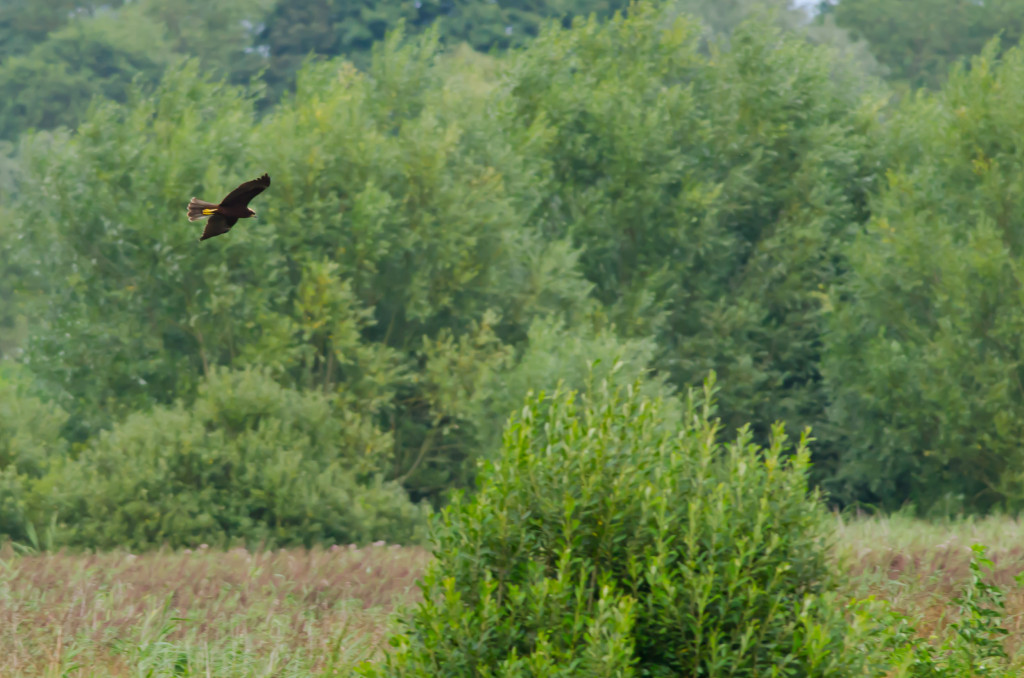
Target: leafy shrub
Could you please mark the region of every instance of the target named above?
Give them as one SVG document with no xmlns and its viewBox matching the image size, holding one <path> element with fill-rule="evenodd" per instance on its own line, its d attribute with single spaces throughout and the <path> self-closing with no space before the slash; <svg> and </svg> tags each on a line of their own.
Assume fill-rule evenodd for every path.
<svg viewBox="0 0 1024 678">
<path fill-rule="evenodd" d="M 27 371 L 17 369 L 13 364 L 0 365 L 0 469 L 13 468 L 21 474 L 37 477 L 43 474 L 50 460 L 66 452 L 66 445 L 60 436 L 60 431 L 67 419 L 67 414 L 58 406 L 43 400 L 33 393 Z"/>
<path fill-rule="evenodd" d="M 376 539 L 399 541 L 412 540 L 424 514 L 399 487 L 380 478 L 391 447 L 389 438 L 368 421 L 336 407 L 335 399 L 317 392 L 285 389 L 259 371 L 216 372 L 203 384 L 193 406 L 159 407 L 148 413 L 134 414 L 90 443 L 79 459 L 66 465 L 54 483 L 53 502 L 60 518 L 57 543 L 91 548 L 173 546 L 225 543 L 234 540 L 281 545 L 321 542 L 365 542 Z"/>
<path fill-rule="evenodd" d="M 53 462 L 66 454 L 67 446 L 60 433 L 68 415 L 56 405 L 42 400 L 31 393 L 28 381 L 21 372 L 6 364 L 0 368 L 0 536 L 20 541 L 28 539 L 30 522 L 41 517 L 32 514 L 32 494 L 36 483 L 48 470 Z"/>
<path fill-rule="evenodd" d="M 530 399 L 506 429 L 502 457 L 482 465 L 479 492 L 471 499 L 456 498 L 434 525 L 435 560 L 423 579 L 424 598 L 385 665 L 365 668 L 366 675 L 412 676 L 783 675 L 819 676 L 854 675 L 859 661 L 843 644 L 848 628 L 830 592 L 834 584 L 826 558 L 825 512 L 807 485 L 808 453 L 804 438 L 793 454 L 787 454 L 782 426 L 776 426 L 769 449 L 753 446 L 745 428 L 731 444 L 718 443 L 719 423 L 712 419 L 713 378 L 706 383 L 702 398 L 690 391 L 682 417 L 665 418 L 665 402 L 641 396 L 637 385 L 623 389 L 605 383 L 583 396 L 562 390 Z"/>
</svg>

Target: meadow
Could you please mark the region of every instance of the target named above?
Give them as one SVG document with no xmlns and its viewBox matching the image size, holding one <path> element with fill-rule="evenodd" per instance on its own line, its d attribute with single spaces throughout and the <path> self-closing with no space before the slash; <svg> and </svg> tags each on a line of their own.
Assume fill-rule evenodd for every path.
<svg viewBox="0 0 1024 678">
<path fill-rule="evenodd" d="M 415 601 L 414 583 L 430 557 L 423 549 L 380 545 L 362 548 L 346 547 L 282 550 L 251 553 L 242 549 L 228 550 L 160 551 L 137 555 L 126 552 L 78 555 L 64 553 L 16 555 L 9 548 L 3 553 L 0 574 L 0 675 L 5 676 L 343 675 L 359 661 L 376 657 L 388 631 L 390 614 L 397 605 Z"/>
<path fill-rule="evenodd" d="M 202 549 L 131 554 L 127 552 L 19 554 L 7 546 L 0 556 L 0 676 L 350 676 L 361 661 L 379 661 L 400 610 L 419 601 L 416 581 L 432 556 L 423 548 L 379 544 L 361 548 L 352 546 L 264 551 Z M 1005 645 L 1015 664 L 1024 661 L 1024 591 L 1014 580 L 1024 569 L 1024 523 L 1007 517 L 928 522 L 897 514 L 890 517 L 836 518 L 835 563 L 847 572 L 843 595 L 859 599 L 875 596 L 910 618 L 919 634 L 938 644 L 958 618 L 955 599 L 969 577 L 970 545 L 983 542 L 994 565 L 986 580 L 1005 591 L 1004 627 L 1009 631 Z"/>
</svg>

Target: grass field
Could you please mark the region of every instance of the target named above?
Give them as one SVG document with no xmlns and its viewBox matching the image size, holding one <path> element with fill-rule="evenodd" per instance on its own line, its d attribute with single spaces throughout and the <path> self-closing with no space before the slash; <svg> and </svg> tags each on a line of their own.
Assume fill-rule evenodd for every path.
<svg viewBox="0 0 1024 678">
<path fill-rule="evenodd" d="M 861 599 L 871 595 L 891 602 L 894 609 L 910 617 L 920 636 L 942 638 L 949 630 L 949 624 L 956 620 L 957 607 L 953 602 L 970 576 L 971 545 L 977 543 L 987 546 L 986 556 L 994 565 L 984 580 L 1000 587 L 1005 595 L 1005 612 L 1002 625 L 1008 630 L 1005 646 L 1016 664 L 1024 664 L 1024 589 L 1017 584 L 1015 577 L 1024 571 L 1024 524 L 1020 520 L 1004 517 L 942 522 L 927 522 L 901 516 L 838 521 L 836 554 L 847 570 L 849 583 L 845 593 Z"/>
<path fill-rule="evenodd" d="M 346 675 L 355 663 L 376 656 L 385 638 L 391 612 L 397 604 L 415 601 L 415 582 L 430 556 L 423 549 L 373 546 L 360 549 L 344 547 L 250 553 L 243 550 L 132 554 L 14 556 L 9 549 L 0 559 L 0 676 L 281 676 Z"/>
<path fill-rule="evenodd" d="M 379 545 L 359 549 L 347 547 L 250 553 L 243 550 L 132 554 L 73 555 L 65 554 L 18 556 L 8 548 L 0 554 L 0 676 L 274 676 L 347 675 L 358 662 L 379 657 L 397 607 L 416 602 L 415 581 L 430 558 L 426 550 Z M 991 579 L 1006 591 L 1007 650 L 1019 654 L 1024 630 L 1024 596 L 1013 577 L 1024 569 L 1024 524 L 1005 518 L 930 524 L 899 516 L 886 519 L 838 520 L 836 555 L 850 573 L 847 595 L 861 598 L 871 595 L 891 601 L 896 609 L 912 617 L 921 634 L 941 636 L 955 617 L 954 599 L 969 573 L 971 543 L 986 543 L 995 566 Z"/>
</svg>

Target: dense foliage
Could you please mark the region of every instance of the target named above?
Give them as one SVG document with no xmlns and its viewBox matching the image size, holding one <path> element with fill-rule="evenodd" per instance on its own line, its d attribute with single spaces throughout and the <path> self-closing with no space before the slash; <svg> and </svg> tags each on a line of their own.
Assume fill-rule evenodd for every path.
<svg viewBox="0 0 1024 678">
<path fill-rule="evenodd" d="M 31 488 L 66 458 L 69 448 L 60 431 L 67 419 L 67 413 L 33 393 L 30 377 L 9 364 L 4 364 L 0 370 L 0 535 L 22 541 L 26 540 L 38 517 L 32 510 L 36 505 L 29 493 Z"/>
<path fill-rule="evenodd" d="M 729 431 L 747 425 L 755 442 L 768 446 L 775 421 L 816 431 L 812 477 L 840 504 L 859 502 L 940 512 L 1022 507 L 1020 318 L 1011 301 L 1018 298 L 1022 52 L 994 43 L 933 93 L 893 99 L 853 44 L 819 26 L 801 27 L 779 2 L 771 14 L 756 2 L 636 4 L 609 20 L 612 4 L 555 3 L 530 9 L 531 40 L 490 52 L 452 27 L 471 2 L 362 45 L 357 61 L 321 59 L 299 67 L 293 92 L 276 102 L 256 74 L 267 62 L 257 43 L 284 9 L 274 4 L 197 4 L 190 23 L 176 23 L 180 0 L 141 0 L 120 6 L 76 6 L 52 21 L 17 3 L 0 13 L 0 28 L 39 38 L 9 45 L 0 72 L 22 96 L 0 100 L 9 137 L 29 126 L 74 125 L 22 134 L 0 163 L 0 352 L 0 533 L 20 540 L 49 524 L 53 538 L 75 546 L 245 540 L 301 543 L 412 536 L 426 504 L 442 506 L 451 490 L 472 489 L 478 460 L 497 453 L 505 420 L 530 389 L 581 388 L 617 369 L 642 383 L 646 395 L 670 398 L 716 371 L 721 379 L 718 414 Z M 332 445 L 319 445 L 321 426 L 274 410 L 274 423 L 229 433 L 211 412 L 218 386 L 241 376 L 257 391 L 329 414 Z M 183 213 L 188 196 L 214 199 L 265 170 L 274 181 L 257 202 L 259 217 L 202 246 Z M 291 481 L 214 472 L 284 463 L 273 447 L 295 464 Z M 210 476 L 174 476 L 201 447 L 213 461 Z M 298 486 L 315 486 L 322 510 L 311 509 Z M 232 16 L 220 42 L 202 39 Z M 366 450 L 365 466 L 349 464 L 355 448 Z M 50 76 L 63 100 L 46 95 Z M 387 15 L 378 33 L 404 17 Z"/>
<path fill-rule="evenodd" d="M 893 168 L 876 200 L 868 230 L 849 243 L 851 271 L 832 303 L 833 315 L 826 366 L 833 400 L 831 421 L 842 434 L 843 464 L 833 489 L 842 494 L 893 507 L 908 499 L 945 510 L 1024 506 L 1024 463 L 1019 444 L 1024 428 L 1024 356 L 1021 343 L 1024 317 L 1020 312 L 1024 221 L 1024 156 L 1019 112 L 1024 102 L 1024 52 L 1014 48 L 1000 61 L 994 44 L 966 70 L 957 70 L 939 94 L 922 94 L 897 112 L 884 139 L 891 150 Z"/>
<path fill-rule="evenodd" d="M 977 54 L 988 41 L 997 37 L 1005 48 L 1017 44 L 1024 35 L 1024 5 L 1016 0 L 916 0 L 908 1 L 874 0 L 827 0 L 820 5 L 826 15 L 833 15 L 837 25 L 848 30 L 854 37 L 865 39 L 873 55 L 887 70 L 892 79 L 903 85 L 936 87 L 944 81 L 952 65 L 967 63 L 971 56 Z"/>
<path fill-rule="evenodd" d="M 866 147 L 872 119 L 859 116 L 859 103 L 844 75 L 833 77 L 827 51 L 778 30 L 746 23 L 733 34 L 730 49 L 703 55 L 696 47 L 694 24 L 680 20 L 659 30 L 657 15 L 638 6 L 628 21 L 580 24 L 569 34 L 552 30 L 541 37 L 511 66 L 511 128 L 544 141 L 540 151 L 549 171 L 540 211 L 533 216 L 550 234 L 569 237 L 581 252 L 579 269 L 594 286 L 594 296 L 624 335 L 656 337 L 659 352 L 653 364 L 680 386 L 699 382 L 713 367 L 722 375 L 721 414 L 731 428 L 752 420 L 761 435 L 776 418 L 800 426 L 819 418 L 823 401 L 817 367 L 820 338 L 819 290 L 833 283 L 842 270 L 842 245 L 862 219 L 873 172 Z"/>
<path fill-rule="evenodd" d="M 204 68 L 220 76 L 228 75 L 241 83 L 265 66 L 259 54 L 250 50 L 254 31 L 245 27 L 254 25 L 264 13 L 265 3 L 233 0 L 212 3 L 195 0 L 143 0 L 115 8 L 109 3 L 86 4 L 61 0 L 12 2 L 0 10 L 0 36 L 11 33 L 10 43 L 0 40 L 10 52 L 0 63 L 0 139 L 14 139 L 25 130 L 77 125 L 84 118 L 94 98 L 125 102 L 133 83 L 151 86 L 187 55 L 201 60 Z M 38 12 L 44 6 L 51 6 L 43 16 Z"/>
<path fill-rule="evenodd" d="M 390 31 L 402 27 L 411 35 L 432 29 L 446 45 L 466 44 L 483 52 L 521 46 L 538 33 L 544 20 L 559 19 L 568 25 L 573 17 L 595 15 L 606 18 L 629 5 L 627 0 L 537 0 L 513 3 L 478 0 L 369 1 L 311 0 L 139 0 L 127 3 L 104 0 L 11 0 L 0 6 L 0 139 L 14 139 L 26 129 L 50 129 L 62 125 L 74 127 L 83 119 L 94 97 L 125 102 L 130 84 L 156 85 L 163 73 L 184 58 L 198 58 L 204 72 L 242 84 L 257 76 L 270 90 L 263 104 L 271 104 L 294 85 L 296 73 L 306 59 L 344 56 L 361 67 L 369 66 L 373 47 Z"/>
<path fill-rule="evenodd" d="M 152 95 L 137 91 L 128 105 L 97 105 L 75 135 L 35 135 L 22 148 L 24 200 L 15 211 L 31 227 L 15 257 L 49 300 L 26 347 L 26 360 L 71 417 L 65 432 L 79 442 L 137 410 L 194 396 L 198 383 L 218 366 L 260 366 L 291 387 L 335 393 L 348 410 L 391 434 L 396 452 L 390 474 L 417 499 L 468 483 L 474 459 L 498 438 L 502 420 L 528 387 L 553 386 L 560 377 L 579 387 L 590 361 L 625 359 L 635 375 L 651 365 L 680 387 L 718 366 L 731 379 L 722 396 L 728 422 L 737 426 L 752 417 L 760 434 L 774 416 L 805 423 L 821 411 L 815 353 L 820 327 L 816 290 L 834 280 L 840 255 L 832 247 L 859 217 L 865 187 L 856 103 L 829 76 L 825 51 L 774 30 L 742 29 L 729 52 L 701 53 L 694 22 L 638 5 L 628 19 L 549 28 L 530 49 L 503 64 L 469 54 L 444 56 L 433 37 L 385 44 L 365 74 L 347 66 L 317 65 L 302 72 L 294 98 L 257 122 L 251 99 L 235 88 L 203 78 L 194 62 L 167 76 Z M 213 248 L 197 249 L 180 218 L 180 195 L 222 192 L 225 177 L 244 178 L 241 166 L 274 166 L 274 182 L 258 218 Z M 806 104 L 805 127 L 783 123 L 788 112 Z M 543 372 L 533 366 L 541 351 L 563 356 Z M 54 286 L 50 271 L 68 272 L 61 284 Z M 632 70 L 609 67 L 631 58 Z"/>
<path fill-rule="evenodd" d="M 290 83 L 303 60 L 311 54 L 324 57 L 344 55 L 360 66 L 368 64 L 373 46 L 384 38 L 387 32 L 401 25 L 412 35 L 430 28 L 449 46 L 464 43 L 482 52 L 522 46 L 537 35 L 544 20 L 555 18 L 568 25 L 573 17 L 594 15 L 606 18 L 628 6 L 628 0 L 521 0 L 517 2 L 493 2 L 485 0 L 421 0 L 414 2 L 395 0 L 280 0 L 267 15 L 256 40 L 268 55 L 267 83 L 277 88 Z"/>
<path fill-rule="evenodd" d="M 26 130 L 78 126 L 94 97 L 124 102 L 131 83 L 154 87 L 166 70 L 176 68 L 182 59 L 197 58 L 204 72 L 239 85 L 258 81 L 260 108 L 266 110 L 294 88 L 296 74 L 305 61 L 344 57 L 362 69 L 370 66 L 373 51 L 391 30 L 402 29 L 410 36 L 432 31 L 448 48 L 463 45 L 484 53 L 498 53 L 527 46 L 550 20 L 568 28 L 574 20 L 594 16 L 603 20 L 630 9 L 628 0 L 524 0 L 497 2 L 490 0 L 388 0 L 351 2 L 332 0 L 138 0 L 9 0 L 0 7 L 0 140 L 14 140 Z M 808 14 L 785 0 L 672 0 L 669 11 L 699 17 L 706 41 L 728 34 L 753 13 L 790 29 L 800 31 L 815 41 L 848 47 L 846 33 L 831 26 L 808 26 Z M 860 47 L 858 60 L 868 53 Z"/>
<path fill-rule="evenodd" d="M 339 408 L 337 399 L 312 390 L 301 392 L 285 389 L 257 371 L 217 372 L 202 384 L 197 398 L 187 408 L 180 403 L 132 415 L 83 449 L 75 460 L 62 465 L 54 475 L 62 491 L 39 499 L 40 525 L 48 510 L 57 516 L 51 540 L 54 545 L 144 549 L 162 545 L 181 546 L 243 542 L 253 546 L 361 542 L 386 539 L 396 542 L 412 542 L 424 516 L 397 484 L 383 482 L 380 475 L 388 466 L 392 440 L 363 418 Z"/>
<path fill-rule="evenodd" d="M 599 676 L 740 675 L 865 676 L 853 634 L 831 592 L 835 584 L 826 555 L 826 514 L 807 484 L 809 452 L 803 443 L 788 451 L 781 425 L 775 429 L 769 449 L 758 449 L 745 430 L 731 443 L 719 442 L 720 424 L 712 419 L 713 380 L 699 397 L 691 391 L 682 411 L 605 382 L 585 396 L 561 391 L 531 398 L 506 429 L 502 453 L 482 468 L 479 489 L 471 500 L 455 500 L 433 526 L 434 560 L 423 579 L 424 598 L 387 665 L 370 672 L 378 676 Z"/>
</svg>

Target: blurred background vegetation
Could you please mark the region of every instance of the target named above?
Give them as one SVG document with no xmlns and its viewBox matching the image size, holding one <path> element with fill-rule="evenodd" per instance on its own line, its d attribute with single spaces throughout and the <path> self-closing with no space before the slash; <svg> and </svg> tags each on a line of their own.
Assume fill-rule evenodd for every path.
<svg viewBox="0 0 1024 678">
<path fill-rule="evenodd" d="M 504 424 L 531 389 L 588 388 L 614 371 L 666 399 L 718 373 L 718 415 L 730 431 L 749 423 L 754 440 L 766 443 L 774 422 L 812 431 L 810 478 L 834 502 L 940 515 L 1024 508 L 1024 311 L 1024 117 L 1024 11 L 1018 2 L 844 0 L 796 7 L 785 0 L 547 1 L 133 0 L 9 0 L 0 11 L 0 537 L 83 547 L 415 540 L 429 506 L 445 505 L 452 490 L 472 489 L 478 462 L 498 453 Z M 212 199 L 266 170 L 274 184 L 258 201 L 259 218 L 202 247 L 183 210 L 191 195 Z"/>
</svg>

